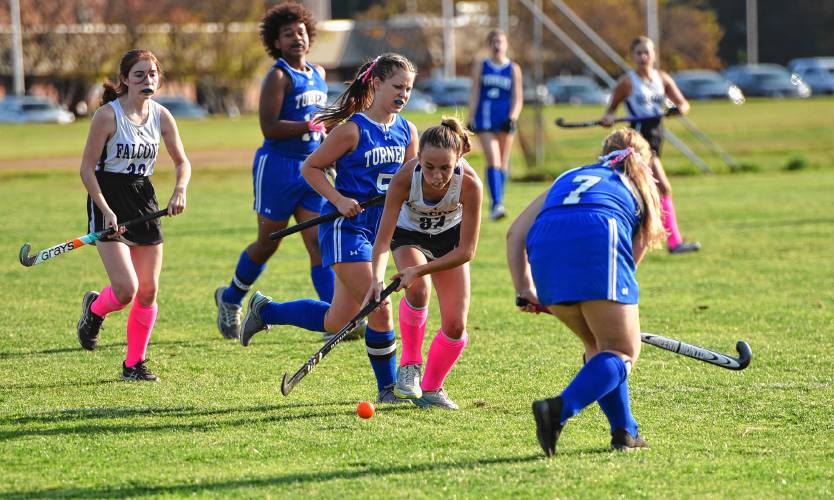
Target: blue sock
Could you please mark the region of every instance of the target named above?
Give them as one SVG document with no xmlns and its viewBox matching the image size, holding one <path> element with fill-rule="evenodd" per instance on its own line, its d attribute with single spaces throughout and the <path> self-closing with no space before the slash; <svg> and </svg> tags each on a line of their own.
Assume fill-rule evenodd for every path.
<svg viewBox="0 0 834 500">
<path fill-rule="evenodd" d="M 612 433 L 617 429 L 625 429 L 633 438 L 637 436 L 638 425 L 631 412 L 628 385 L 628 378 L 621 383 L 613 390 L 598 400 L 598 404 L 608 419 L 610 424 Z"/>
<path fill-rule="evenodd" d="M 267 264 L 260 264 L 253 262 L 244 249 L 239 258 L 234 277 L 222 296 L 223 302 L 240 305 L 244 297 L 247 293 L 252 285 L 265 268 Z"/>
<path fill-rule="evenodd" d="M 311 268 L 310 274 L 313 285 L 318 295 L 320 300 L 331 304 L 334 292 L 334 285 L 335 275 L 331 267 L 326 267 L 319 265 Z"/>
<path fill-rule="evenodd" d="M 368 326 L 365 333 L 365 339 L 366 347 L 372 368 L 376 377 L 378 388 L 380 391 L 396 382 L 396 369 L 397 367 L 395 334 L 393 330 L 379 332 Z"/>
<path fill-rule="evenodd" d="M 503 195 L 505 190 L 505 186 L 507 179 L 507 169 L 498 169 L 499 176 L 498 181 L 498 193 L 499 191 L 498 199 L 501 200 L 497 203 L 503 203 Z"/>
<path fill-rule="evenodd" d="M 325 315 L 331 304 L 311 299 L 302 299 L 300 300 L 279 303 L 281 302 L 271 302 L 262 307 L 260 312 L 261 320 L 267 324 L 292 325 L 312 331 L 325 332 L 324 323 Z"/>
<path fill-rule="evenodd" d="M 500 187 L 500 171 L 494 167 L 489 166 L 486 170 L 488 187 L 492 201 L 490 206 L 493 207 L 501 202 Z"/>
<path fill-rule="evenodd" d="M 627 369 L 624 361 L 616 354 L 609 352 L 600 352 L 588 361 L 580 370 L 568 386 L 560 395 L 563 405 L 560 419 L 562 424 L 581 410 L 593 402 L 598 400 L 613 390 L 627 379 Z"/>
</svg>

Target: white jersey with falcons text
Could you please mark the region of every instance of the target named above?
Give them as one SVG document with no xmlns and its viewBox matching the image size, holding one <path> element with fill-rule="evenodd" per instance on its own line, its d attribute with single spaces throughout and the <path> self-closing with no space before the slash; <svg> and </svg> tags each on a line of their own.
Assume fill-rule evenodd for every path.
<svg viewBox="0 0 834 500">
<path fill-rule="evenodd" d="M 664 111 L 665 95 L 665 90 L 663 82 L 658 71 L 654 69 L 650 69 L 650 80 L 643 80 L 633 69 L 628 73 L 631 80 L 631 93 L 626 100 L 626 105 L 631 115 L 638 117 L 649 117 L 662 115 Z"/>
<path fill-rule="evenodd" d="M 422 167 L 418 164 L 414 170 L 411 183 L 411 188 L 408 201 L 403 205 L 398 216 L 397 227 L 408 230 L 433 235 L 439 234 L 459 224 L 462 217 L 462 206 L 460 202 L 460 194 L 465 169 L 468 164 L 462 157 L 455 168 L 447 192 L 441 200 L 435 204 L 428 203 L 423 199 L 422 182 Z"/>
<path fill-rule="evenodd" d="M 138 125 L 130 122 L 124 112 L 117 98 L 109 103 L 115 112 L 116 130 L 114 134 L 107 143 L 96 168 L 97 171 L 148 176 L 152 175 L 159 148 L 161 133 L 160 121 L 161 105 L 148 98 L 149 112 L 145 123 Z"/>
</svg>

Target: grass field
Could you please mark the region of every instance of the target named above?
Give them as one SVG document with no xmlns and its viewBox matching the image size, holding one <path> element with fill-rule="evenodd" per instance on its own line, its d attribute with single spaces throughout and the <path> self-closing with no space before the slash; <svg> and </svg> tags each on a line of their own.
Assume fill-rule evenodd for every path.
<svg viewBox="0 0 834 500">
<path fill-rule="evenodd" d="M 478 253 L 472 266 L 473 304 L 469 320 L 470 344 L 445 386 L 462 410 L 455 413 L 383 406 L 368 422 L 354 416 L 356 402 L 376 396 L 371 371 L 361 342 L 339 345 L 286 399 L 279 394 L 280 374 L 297 369 L 320 345 L 320 335 L 282 327 L 256 337 L 248 349 L 221 338 L 214 325 L 213 289 L 229 279 L 238 254 L 254 234 L 249 173 L 239 168 L 194 172 L 186 215 L 163 221 L 167 239 L 159 299 L 160 315 L 149 350 L 151 367 L 164 379 L 159 385 L 117 382 L 124 353 L 126 312 L 107 318 L 98 351 L 80 350 L 74 332 L 83 291 L 101 288 L 107 279 L 94 249 L 82 249 L 40 266 L 25 269 L 17 261 L 18 248 L 27 240 L 37 249 L 84 232 L 84 193 L 75 171 L 0 171 L 0 208 L 6 216 L 0 230 L 0 375 L 0 498 L 170 496 L 483 497 L 831 497 L 834 493 L 834 367 L 834 259 L 834 168 L 781 171 L 793 151 L 803 151 L 812 167 L 832 166 L 830 115 L 803 102 L 774 124 L 762 118 L 786 114 L 779 101 L 740 130 L 716 129 L 716 136 L 731 153 L 749 152 L 764 172 L 673 178 L 682 230 L 705 246 L 697 255 L 651 254 L 640 268 L 642 329 L 731 353 L 737 339 L 749 341 L 755 355 L 749 369 L 734 373 L 647 346 L 631 379 L 634 412 L 652 449 L 636 454 L 609 454 L 607 422 L 595 406 L 568 423 L 554 459 L 544 459 L 536 442 L 530 402 L 561 390 L 579 367 L 580 343 L 552 318 L 521 314 L 512 307 L 513 291 L 505 263 L 503 237 L 509 222 L 484 223 Z M 279 299 L 313 296 L 300 240 L 289 238 L 255 287 Z M 79 145 L 57 136 L 42 146 L 28 135 L 45 129 L 1 128 L 0 153 L 7 158 L 75 154 Z M 182 124 L 187 148 L 219 148 L 253 142 L 238 130 L 245 121 Z M 508 208 L 513 215 L 547 185 L 515 182 L 508 187 Z M 591 160 L 599 140 L 589 137 L 562 145 L 565 158 Z M 170 171 L 154 175 L 160 198 L 166 198 L 174 180 Z M 437 308 L 432 308 L 427 332 L 438 329 Z M 86 125 L 63 130 L 83 141 Z"/>
</svg>

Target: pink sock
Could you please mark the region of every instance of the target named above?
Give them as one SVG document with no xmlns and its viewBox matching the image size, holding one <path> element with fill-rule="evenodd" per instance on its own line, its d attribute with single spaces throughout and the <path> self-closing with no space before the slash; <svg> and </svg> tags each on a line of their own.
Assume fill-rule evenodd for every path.
<svg viewBox="0 0 834 500">
<path fill-rule="evenodd" d="M 665 195 L 661 195 L 660 199 L 662 210 L 662 224 L 667 233 L 667 244 L 668 248 L 673 248 L 681 244 L 683 241 L 677 225 L 675 209 L 672 200 L 671 196 Z"/>
<path fill-rule="evenodd" d="M 101 291 L 98 298 L 90 305 L 91 311 L 98 316 L 103 318 L 111 312 L 120 310 L 126 307 L 128 304 L 123 304 L 118 301 L 113 293 L 111 285 L 107 284 Z"/>
<path fill-rule="evenodd" d="M 430 347 L 424 375 L 422 379 L 421 387 L 423 391 L 435 391 L 441 388 L 447 376 L 455 363 L 461 355 L 468 341 L 468 335 L 464 332 L 463 336 L 459 339 L 455 340 L 448 338 L 442 330 L 439 330 Z"/>
<path fill-rule="evenodd" d="M 125 361 L 125 366 L 129 368 L 133 366 L 140 361 L 144 361 L 149 340 L 157 315 L 158 308 L 156 303 L 149 307 L 143 306 L 135 300 L 129 314 L 127 326 L 127 353 Z"/>
<path fill-rule="evenodd" d="M 417 364 L 422 365 L 423 360 L 421 352 L 424 336 L 428 313 L 428 306 L 419 309 L 413 308 L 408 302 L 404 296 L 399 303 L 399 323 L 402 340 L 402 349 L 400 361 L 400 366 Z"/>
</svg>

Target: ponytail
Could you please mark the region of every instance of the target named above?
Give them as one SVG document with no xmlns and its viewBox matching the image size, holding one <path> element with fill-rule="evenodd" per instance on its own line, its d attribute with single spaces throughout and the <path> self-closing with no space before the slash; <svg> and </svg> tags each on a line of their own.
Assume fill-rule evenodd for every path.
<svg viewBox="0 0 834 500">
<path fill-rule="evenodd" d="M 640 233 L 649 248 L 659 248 L 666 234 L 661 221 L 661 210 L 659 193 L 649 165 L 652 155 L 649 145 L 639 133 L 632 129 L 621 129 L 609 135 L 604 141 L 601 160 L 606 160 L 604 164 L 613 168 L 621 163 L 623 171 L 638 192 L 642 205 Z"/>
<path fill-rule="evenodd" d="M 447 150 L 453 150 L 459 158 L 468 153 L 471 149 L 471 144 L 470 140 L 471 132 L 465 128 L 458 118 L 444 116 L 440 125 L 429 128 L 420 135 L 419 148 L 421 151 L 427 146 L 432 146 Z"/>
<path fill-rule="evenodd" d="M 416 73 L 415 67 L 408 59 L 401 55 L 394 53 L 385 53 L 370 61 L 365 62 L 358 70 L 352 81 L 350 81 L 347 88 L 332 105 L 325 108 L 317 117 L 315 121 L 329 127 L 334 126 L 346 120 L 356 113 L 368 109 L 373 101 L 373 78 L 378 78 L 384 82 L 398 70 Z"/>
</svg>

